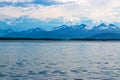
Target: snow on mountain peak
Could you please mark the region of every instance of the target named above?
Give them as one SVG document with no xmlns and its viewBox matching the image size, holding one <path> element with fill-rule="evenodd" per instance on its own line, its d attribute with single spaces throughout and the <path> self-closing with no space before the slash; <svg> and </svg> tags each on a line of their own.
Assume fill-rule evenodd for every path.
<svg viewBox="0 0 120 80">
<path fill-rule="evenodd" d="M 94 29 L 101 30 L 116 30 L 120 29 L 120 28 L 113 24 L 109 24 L 101 23 L 100 25 L 93 27 L 93 29 L 96 28 Z"/>
<path fill-rule="evenodd" d="M 57 27 L 53 28 L 52 30 L 65 29 L 73 29 L 76 30 L 74 29 L 78 30 L 80 29 L 81 30 L 94 30 L 92 29 L 99 30 L 116 30 L 120 29 L 120 28 L 113 24 L 108 24 L 102 23 L 97 26 L 90 26 L 85 24 L 75 25 L 70 26 L 64 25 Z"/>
</svg>

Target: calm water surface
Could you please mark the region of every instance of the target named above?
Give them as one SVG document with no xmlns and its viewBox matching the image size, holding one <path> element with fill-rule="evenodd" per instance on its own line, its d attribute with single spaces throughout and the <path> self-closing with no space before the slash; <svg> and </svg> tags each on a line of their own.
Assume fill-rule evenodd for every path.
<svg viewBox="0 0 120 80">
<path fill-rule="evenodd" d="M 120 42 L 90 42 L 84 41 L 86 42 L 76 41 L 68 41 L 70 42 L 65 41 L 59 42 L 61 41 L 9 41 L 0 41 L 0 80 L 120 80 Z"/>
</svg>

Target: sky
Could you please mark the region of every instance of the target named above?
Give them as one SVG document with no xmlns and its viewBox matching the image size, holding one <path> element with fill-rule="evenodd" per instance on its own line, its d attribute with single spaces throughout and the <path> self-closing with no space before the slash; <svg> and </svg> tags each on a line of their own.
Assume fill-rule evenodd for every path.
<svg viewBox="0 0 120 80">
<path fill-rule="evenodd" d="M 11 27 L 12 27 L 15 29 L 25 29 L 30 28 L 41 27 L 45 29 L 54 28 L 52 27 L 63 25 L 63 24 L 70 25 L 82 24 L 82 23 L 90 25 L 96 25 L 102 23 L 107 23 L 105 24 L 113 23 L 117 25 L 120 25 L 120 0 L 0 0 L 0 21 L 4 22 Z M 3 29 L 2 23 L 0 27 L 2 27 Z"/>
</svg>

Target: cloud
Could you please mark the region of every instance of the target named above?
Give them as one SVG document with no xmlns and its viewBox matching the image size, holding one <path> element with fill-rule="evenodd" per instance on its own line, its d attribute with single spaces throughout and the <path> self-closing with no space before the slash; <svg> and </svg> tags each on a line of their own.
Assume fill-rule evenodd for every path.
<svg viewBox="0 0 120 80">
<path fill-rule="evenodd" d="M 120 22 L 120 1 L 118 0 L 96 0 L 98 1 L 92 0 L 60 0 L 52 0 L 53 4 L 56 4 L 63 3 L 65 4 L 55 5 L 47 6 L 40 4 L 34 4 L 35 0 L 34 2 L 30 4 L 26 4 L 26 6 L 25 7 L 19 6 L 6 6 L 0 7 L 0 17 L 3 18 L 18 18 L 22 16 L 27 16 L 31 18 L 38 19 L 46 21 L 49 20 L 62 18 L 65 23 L 70 23 L 74 24 L 78 22 L 82 22 L 83 18 L 83 17 L 88 19 L 91 20 L 98 22 L 102 21 L 105 22 Z M 6 1 L 15 3 L 18 2 L 22 2 L 29 1 L 27 0 L 3 0 Z M 45 3 L 49 3 L 50 0 L 48 0 L 45 2 L 43 1 L 45 5 Z M 32 1 L 32 0 L 28 0 L 30 1 Z"/>
<path fill-rule="evenodd" d="M 6 2 L 9 3 L 7 2 L 14 3 L 20 3 L 29 2 L 33 2 L 33 0 L 0 0 L 0 4 L 2 2 Z"/>
<path fill-rule="evenodd" d="M 27 5 L 29 6 L 22 8 L 24 7 L 17 7 L 9 6 L 1 7 L 0 10 L 3 12 L 0 12 L 0 14 L 2 17 L 9 18 L 13 18 L 11 17 L 16 18 L 18 18 L 22 16 L 27 16 L 31 18 L 38 19 L 46 21 L 47 20 L 59 18 L 62 18 L 65 23 L 69 23 L 71 22 L 72 24 L 75 23 L 80 20 L 78 14 L 81 15 L 81 16 L 85 16 L 87 14 L 84 14 L 84 11 L 79 13 L 77 12 L 80 12 L 76 10 L 78 9 L 74 10 L 74 11 L 70 9 L 72 5 L 72 8 L 74 9 L 77 7 L 73 5 L 75 4 L 71 4 L 69 5 L 59 5 L 51 6 L 35 5 Z M 79 9 L 83 9 L 85 8 L 81 8 Z M 10 11 L 10 13 L 7 12 Z"/>
<path fill-rule="evenodd" d="M 13 6 L 25 6 L 27 4 L 40 4 L 46 6 L 57 5 L 62 4 L 53 0 L 0 0 L 0 4 L 2 4 L 0 6 L 10 5 Z"/>
</svg>

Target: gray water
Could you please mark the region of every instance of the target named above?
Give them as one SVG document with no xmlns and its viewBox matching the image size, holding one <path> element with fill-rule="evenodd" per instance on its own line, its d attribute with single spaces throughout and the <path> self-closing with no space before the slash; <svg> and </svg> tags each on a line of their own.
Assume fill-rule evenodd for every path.
<svg viewBox="0 0 120 80">
<path fill-rule="evenodd" d="M 0 80 L 120 80 L 120 42 L 90 42 L 84 41 L 86 42 L 80 41 L 61 41 L 63 42 L 57 41 L 9 41 L 1 41 L 0 44 Z"/>
</svg>

